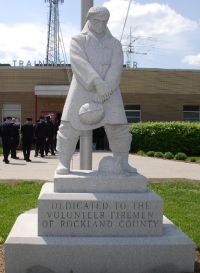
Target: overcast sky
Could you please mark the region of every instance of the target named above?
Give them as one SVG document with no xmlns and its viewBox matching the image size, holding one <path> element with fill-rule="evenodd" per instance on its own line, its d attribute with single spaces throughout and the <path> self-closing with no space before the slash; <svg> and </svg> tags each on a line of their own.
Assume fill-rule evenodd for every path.
<svg viewBox="0 0 200 273">
<path fill-rule="evenodd" d="M 107 7 L 111 14 L 108 26 L 114 36 L 120 40 L 122 35 L 122 43 L 124 51 L 124 56 L 125 64 L 128 60 L 132 63 L 137 62 L 137 68 L 189 69 L 200 69 L 200 0 L 142 0 L 132 1 L 123 35 L 122 33 L 129 4 L 129 0 L 112 0 L 108 1 L 94 0 L 94 5 L 102 5 Z M 34 65 L 34 60 L 39 61 L 45 60 L 47 40 L 48 4 L 43 0 L 11 0 L 5 1 L 1 0 L 0 19 L 0 63 L 9 63 L 13 65 L 13 60 L 23 60 L 25 64 L 29 61 Z M 73 35 L 80 33 L 81 0 L 65 0 L 64 4 L 59 5 L 60 19 L 62 34 L 67 55 L 68 55 L 70 39 Z M 127 54 L 128 46 L 131 42 L 133 54 Z M 68 56 L 68 63 L 70 61 Z"/>
</svg>

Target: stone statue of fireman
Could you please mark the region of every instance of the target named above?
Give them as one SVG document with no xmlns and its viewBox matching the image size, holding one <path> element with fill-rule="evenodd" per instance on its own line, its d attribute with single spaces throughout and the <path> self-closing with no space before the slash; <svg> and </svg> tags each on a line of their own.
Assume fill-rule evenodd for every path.
<svg viewBox="0 0 200 273">
<path fill-rule="evenodd" d="M 88 20 L 80 34 L 72 38 L 70 46 L 70 57 L 73 74 L 73 78 L 63 111 L 57 137 L 57 147 L 59 162 L 56 172 L 58 174 L 68 174 L 70 171 L 70 162 L 76 147 L 76 145 L 82 130 L 91 130 L 99 127 L 104 126 L 114 157 L 121 157 L 124 172 L 137 172 L 137 170 L 128 164 L 128 158 L 132 136 L 129 132 L 125 113 L 119 87 L 123 64 L 123 55 L 121 43 L 112 36 L 107 26 L 110 14 L 107 8 L 100 6 L 95 6 L 89 9 L 87 16 Z M 83 124 L 80 119 L 79 112 L 81 106 L 91 101 L 102 104 L 105 114 L 102 120 L 96 124 Z"/>
</svg>

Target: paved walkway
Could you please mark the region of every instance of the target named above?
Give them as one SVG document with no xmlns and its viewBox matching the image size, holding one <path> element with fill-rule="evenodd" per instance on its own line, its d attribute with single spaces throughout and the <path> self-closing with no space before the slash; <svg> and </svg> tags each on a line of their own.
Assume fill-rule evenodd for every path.
<svg viewBox="0 0 200 273">
<path fill-rule="evenodd" d="M 3 157 L 0 157 L 0 180 L 11 179 L 15 179 L 53 181 L 54 173 L 58 163 L 58 156 L 53 156 L 49 155 L 44 158 L 38 157 L 34 158 L 34 151 L 31 151 L 31 157 L 32 162 L 27 162 L 23 160 L 23 156 L 22 152 L 18 152 L 19 160 L 9 159 L 11 164 L 6 164 L 2 161 Z M 200 164 L 180 162 L 140 156 L 134 155 L 129 155 L 129 162 L 132 166 L 137 168 L 138 172 L 147 177 L 148 178 L 180 178 L 196 180 L 200 180 Z M 93 151 L 92 169 L 97 171 L 99 162 L 104 156 L 112 155 L 111 151 Z M 71 168 L 75 170 L 79 169 L 80 161 L 80 156 L 79 152 L 76 152 L 73 157 L 71 164 Z"/>
</svg>

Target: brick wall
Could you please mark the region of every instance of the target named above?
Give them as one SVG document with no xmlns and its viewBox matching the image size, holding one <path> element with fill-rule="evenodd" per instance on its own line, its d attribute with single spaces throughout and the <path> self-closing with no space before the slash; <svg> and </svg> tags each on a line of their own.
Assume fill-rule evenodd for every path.
<svg viewBox="0 0 200 273">
<path fill-rule="evenodd" d="M 121 87 L 122 93 L 136 93 L 143 94 L 141 93 L 150 94 L 177 94 L 181 95 L 186 94 L 200 94 L 200 71 L 196 70 L 168 70 L 132 69 L 124 69 L 123 72 L 121 82 Z"/>
<path fill-rule="evenodd" d="M 122 75 L 120 87 L 124 104 L 137 104 L 141 105 L 142 117 L 142 121 L 163 121 L 182 120 L 183 105 L 200 105 L 200 71 L 196 70 L 173 70 L 139 69 L 124 69 Z M 35 119 L 35 104 L 34 87 L 37 85 L 68 85 L 67 70 L 61 67 L 34 67 L 30 68 L 8 67 L 0 67 L 0 110 L 2 107 L 3 103 L 21 103 L 22 115 L 22 122 L 29 116 Z M 42 111 L 62 111 L 65 98 L 42 98 L 38 97 L 37 104 L 37 111 L 36 116 L 40 115 Z M 0 122 L 2 119 L 2 111 L 0 111 Z"/>
<path fill-rule="evenodd" d="M 67 76 L 67 70 L 59 67 L 55 68 L 50 67 L 42 68 L 44 67 L 23 68 L 7 67 L 9 68 L 0 69 L 0 93 L 4 92 L 8 93 L 17 92 L 34 92 L 34 87 L 37 85 L 65 85 L 69 84 L 69 82 Z"/>
<path fill-rule="evenodd" d="M 65 99 L 66 98 L 38 98 L 37 109 L 37 117 L 38 117 L 42 114 L 42 110 L 44 112 L 57 112 L 62 113 L 63 107 L 64 107 Z"/>
<path fill-rule="evenodd" d="M 141 115 L 142 121 L 172 121 L 183 120 L 183 105 L 200 105 L 200 95 L 188 95 L 166 94 L 139 94 L 123 93 L 122 96 L 124 104 L 139 104 L 141 107 Z"/>
</svg>

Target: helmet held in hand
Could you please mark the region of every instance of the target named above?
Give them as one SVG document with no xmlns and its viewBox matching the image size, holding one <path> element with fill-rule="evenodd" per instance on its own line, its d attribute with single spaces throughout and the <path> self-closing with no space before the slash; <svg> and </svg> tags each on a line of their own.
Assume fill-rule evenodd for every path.
<svg viewBox="0 0 200 273">
<path fill-rule="evenodd" d="M 83 105 L 81 107 L 79 111 L 79 116 L 80 120 L 83 124 L 90 125 L 97 124 L 104 118 L 105 114 L 102 104 L 94 101 L 89 101 L 91 102 L 86 103 Z"/>
</svg>

